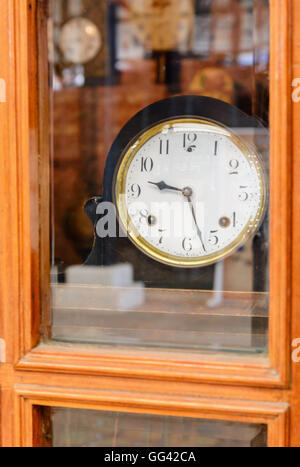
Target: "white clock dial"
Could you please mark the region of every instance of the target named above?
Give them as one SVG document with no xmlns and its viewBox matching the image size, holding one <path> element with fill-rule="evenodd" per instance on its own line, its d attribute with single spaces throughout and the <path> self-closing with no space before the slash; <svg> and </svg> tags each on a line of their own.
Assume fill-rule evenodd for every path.
<svg viewBox="0 0 300 467">
<path fill-rule="evenodd" d="M 66 60 L 75 64 L 84 64 L 95 58 L 101 49 L 102 45 L 102 39 L 100 31 L 95 24 L 86 18 L 78 17 L 67 22 L 62 28 L 59 40 L 59 46 Z"/>
<path fill-rule="evenodd" d="M 266 190 L 263 172 L 260 160 L 255 152 L 250 150 L 227 129 L 207 121 L 194 119 L 184 120 L 179 119 L 153 127 L 139 138 L 126 153 L 120 166 L 116 180 L 116 200 L 122 225 L 128 230 L 129 238 L 146 253 L 159 261 L 182 267 L 205 265 L 214 262 L 231 253 L 256 231 L 262 219 L 264 211 Z"/>
</svg>

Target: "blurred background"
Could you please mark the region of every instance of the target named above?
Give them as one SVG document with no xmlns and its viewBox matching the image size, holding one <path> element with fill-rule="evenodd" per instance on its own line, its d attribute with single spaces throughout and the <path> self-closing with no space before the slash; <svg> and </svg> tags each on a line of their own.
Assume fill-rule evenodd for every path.
<svg viewBox="0 0 300 467">
<path fill-rule="evenodd" d="M 213 97 L 234 104 L 248 114 L 257 116 L 264 124 L 268 126 L 269 6 L 266 0 L 49 0 L 48 10 L 49 63 L 51 75 L 52 106 L 53 182 L 53 263 L 78 264 L 85 260 L 91 248 L 93 237 L 92 228 L 81 207 L 90 196 L 101 194 L 104 167 L 111 144 L 124 124 L 141 109 L 156 101 L 177 94 L 195 94 Z"/>
</svg>

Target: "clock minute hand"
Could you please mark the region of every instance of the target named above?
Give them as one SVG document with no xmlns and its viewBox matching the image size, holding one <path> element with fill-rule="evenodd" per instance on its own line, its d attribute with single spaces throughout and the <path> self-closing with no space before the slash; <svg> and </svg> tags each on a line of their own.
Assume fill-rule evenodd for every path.
<svg viewBox="0 0 300 467">
<path fill-rule="evenodd" d="M 192 214 L 196 227 L 197 233 L 202 245 L 204 251 L 206 252 L 206 251 L 202 236 L 202 233 L 199 227 L 197 222 L 194 208 L 191 197 L 190 195 L 185 195 L 188 201 L 191 208 Z"/>
<path fill-rule="evenodd" d="M 157 186 L 158 189 L 162 191 L 163 190 L 170 190 L 177 191 L 182 193 L 183 191 L 182 189 L 168 185 L 163 181 L 157 183 L 149 181 L 148 182 L 148 183 L 153 185 Z"/>
</svg>

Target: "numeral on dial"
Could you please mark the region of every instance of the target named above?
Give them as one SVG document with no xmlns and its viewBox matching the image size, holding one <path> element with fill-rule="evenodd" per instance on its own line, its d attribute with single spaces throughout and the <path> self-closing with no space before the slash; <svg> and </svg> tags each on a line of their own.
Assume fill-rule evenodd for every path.
<svg viewBox="0 0 300 467">
<path fill-rule="evenodd" d="M 133 198 L 138 198 L 141 194 L 141 187 L 137 184 L 132 184 L 131 187 L 131 193 Z"/>
<path fill-rule="evenodd" d="M 166 230 L 160 229 L 158 230 L 161 235 L 159 240 L 159 244 L 162 244 L 163 240 L 164 236 L 163 238 L 163 234 L 167 231 Z"/>
<path fill-rule="evenodd" d="M 169 140 L 163 141 L 165 140 L 160 140 L 160 155 L 168 155 L 169 153 Z"/>
<path fill-rule="evenodd" d="M 215 231 L 210 231 L 211 237 L 210 235 L 209 241 L 212 245 L 216 246 L 219 242 L 219 239 L 217 235 L 216 235 L 218 232 L 218 230 L 213 230 Z"/>
<path fill-rule="evenodd" d="M 239 194 L 239 199 L 242 201 L 247 201 L 249 197 L 249 194 L 245 191 L 243 191 L 243 192 Z M 247 189 L 247 186 L 240 186 L 240 189 L 244 190 Z"/>
<path fill-rule="evenodd" d="M 233 227 L 236 227 L 236 212 L 234 212 L 233 215 Z"/>
<path fill-rule="evenodd" d="M 197 134 L 191 133 L 186 134 L 186 132 L 183 136 L 183 144 L 184 150 L 185 148 L 187 152 L 191 152 L 195 151 L 196 147 L 195 143 L 197 139 Z"/>
<path fill-rule="evenodd" d="M 189 252 L 191 251 L 193 247 L 192 248 L 191 238 L 184 238 L 182 244 L 182 245 L 184 251 Z"/>
<path fill-rule="evenodd" d="M 235 159 L 231 160 L 230 159 L 229 165 L 231 169 L 233 169 L 232 173 L 231 171 L 230 174 L 231 175 L 238 175 L 238 171 L 237 170 L 239 167 L 239 161 Z"/>
<path fill-rule="evenodd" d="M 147 157 L 147 158 L 142 157 L 141 160 L 141 172 L 146 172 L 148 173 L 152 171 L 154 166 L 154 163 L 152 158 L 151 157 Z"/>
<path fill-rule="evenodd" d="M 145 209 L 143 210 L 141 210 L 140 213 L 139 223 L 141 223 L 146 220 L 149 214 L 149 212 Z"/>
</svg>

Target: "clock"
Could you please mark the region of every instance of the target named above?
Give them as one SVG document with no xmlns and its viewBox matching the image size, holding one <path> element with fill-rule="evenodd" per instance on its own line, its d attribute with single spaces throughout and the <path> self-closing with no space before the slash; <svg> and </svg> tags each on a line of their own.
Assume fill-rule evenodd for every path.
<svg viewBox="0 0 300 467">
<path fill-rule="evenodd" d="M 265 204 L 265 185 L 262 167 L 256 153 L 247 148 L 237 136 L 219 124 L 202 118 L 183 118 L 181 116 L 158 123 L 135 138 L 130 144 L 117 171 L 113 191 L 118 217 L 122 226 L 135 246 L 155 260 L 176 267 L 196 267 L 213 263 L 225 257 L 244 244 L 248 237 L 256 232 L 261 222 Z"/>
<path fill-rule="evenodd" d="M 156 271 L 161 270 L 163 275 L 168 271 L 202 269 L 219 261 L 232 254 L 255 236 L 261 226 L 266 212 L 268 187 L 263 160 L 253 140 L 250 144 L 245 135 L 251 133 L 255 136 L 262 128 L 257 120 L 248 116 L 230 104 L 213 98 L 197 96 L 178 96 L 155 103 L 138 113 L 120 132 L 109 153 L 105 171 L 103 196 L 94 199 L 93 214 L 89 203 L 87 210 L 94 224 L 96 235 L 94 250 L 89 259 L 94 261 L 101 256 L 105 265 L 115 261 L 136 259 L 138 268 L 143 269 L 142 264 L 152 265 Z M 104 202 L 110 202 L 114 206 L 119 230 L 117 235 L 98 235 L 101 229 L 97 228 L 103 220 L 99 206 Z"/>
<path fill-rule="evenodd" d="M 85 64 L 94 59 L 100 51 L 102 46 L 102 38 L 101 33 L 97 26 L 93 22 L 86 18 L 82 17 L 78 17 L 70 20 L 65 23 L 61 30 L 59 40 L 59 46 L 65 60 L 74 64 Z"/>
<path fill-rule="evenodd" d="M 185 52 L 189 49 L 193 33 L 194 19 L 194 4 L 193 0 L 131 0 L 129 4 L 130 6 L 131 17 L 133 22 L 133 33 L 138 40 L 151 50 L 156 51 L 169 51 L 180 50 Z"/>
<path fill-rule="evenodd" d="M 56 2 L 53 7 L 56 12 L 53 32 L 55 65 L 58 76 L 67 76 L 78 73 L 80 68 L 80 72 L 84 77 L 84 86 L 96 86 L 108 84 L 116 84 L 118 81 L 118 73 L 115 66 L 116 60 L 116 14 L 117 4 L 108 2 L 95 2 L 91 0 L 82 0 L 77 8 L 71 10 L 67 1 L 63 0 L 62 2 Z"/>
<path fill-rule="evenodd" d="M 156 62 L 156 82 L 159 84 L 167 84 L 171 93 L 180 93 L 181 55 L 190 52 L 192 48 L 194 29 L 195 15 L 194 17 L 195 9 L 194 0 L 130 0 L 127 7 L 130 13 L 132 34 L 143 46 L 153 53 L 153 57 Z"/>
</svg>

